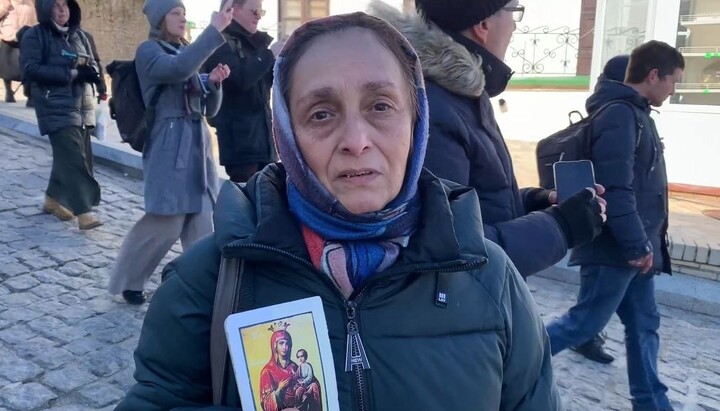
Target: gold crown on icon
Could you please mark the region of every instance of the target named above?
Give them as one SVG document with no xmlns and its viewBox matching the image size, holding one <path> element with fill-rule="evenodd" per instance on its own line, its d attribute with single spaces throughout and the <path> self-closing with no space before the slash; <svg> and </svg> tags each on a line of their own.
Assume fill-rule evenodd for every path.
<svg viewBox="0 0 720 411">
<path fill-rule="evenodd" d="M 286 331 L 290 324 L 282 320 L 278 320 L 278 321 L 273 322 L 268 329 L 270 331 L 274 333 L 275 332 L 282 331 Z"/>
</svg>

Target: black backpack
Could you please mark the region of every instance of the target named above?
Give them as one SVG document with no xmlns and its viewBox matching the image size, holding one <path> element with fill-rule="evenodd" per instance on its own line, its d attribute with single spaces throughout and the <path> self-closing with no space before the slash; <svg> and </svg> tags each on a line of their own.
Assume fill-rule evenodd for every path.
<svg viewBox="0 0 720 411">
<path fill-rule="evenodd" d="M 129 144 L 135 151 L 142 152 L 155 120 L 155 109 L 164 86 L 160 85 L 156 89 L 151 99 L 149 106 L 145 106 L 134 59 L 130 61 L 113 61 L 106 68 L 107 72 L 111 78 L 111 97 L 108 104 L 111 118 L 115 120 L 123 142 Z"/>
<path fill-rule="evenodd" d="M 570 125 L 566 128 L 555 133 L 539 141 L 536 148 L 536 157 L 540 188 L 554 189 L 554 178 L 553 165 L 559 161 L 571 161 L 591 159 L 593 136 L 592 123 L 595 117 L 612 105 L 621 104 L 631 107 L 638 127 L 636 146 L 640 143 L 642 124 L 638 121 L 635 107 L 629 102 L 622 100 L 617 100 L 607 103 L 590 116 L 584 118 L 579 111 L 573 111 L 568 114 Z M 572 114 L 578 114 L 581 119 L 573 124 L 572 119 Z"/>
</svg>

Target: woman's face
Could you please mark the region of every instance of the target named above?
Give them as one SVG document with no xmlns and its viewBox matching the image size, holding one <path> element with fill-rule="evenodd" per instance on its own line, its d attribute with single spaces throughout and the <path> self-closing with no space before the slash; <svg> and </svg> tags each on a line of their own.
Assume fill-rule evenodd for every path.
<svg viewBox="0 0 720 411">
<path fill-rule="evenodd" d="M 166 30 L 169 37 L 179 39 L 184 37 L 186 29 L 186 24 L 187 20 L 185 16 L 186 12 L 184 7 L 179 6 L 174 8 L 169 12 L 165 16 L 164 24 Z"/>
<path fill-rule="evenodd" d="M 289 108 L 298 146 L 306 162 L 327 190 L 351 213 L 360 214 L 381 210 L 399 194 L 404 180 L 413 132 L 413 108 L 408 87 L 398 60 L 380 43 L 371 31 L 363 29 L 354 29 L 319 37 L 313 41 L 291 72 L 289 96 Z"/>
<path fill-rule="evenodd" d="M 290 349 L 290 347 L 287 340 L 285 339 L 281 339 L 277 341 L 276 346 L 276 353 L 282 358 L 286 358 L 288 353 Z"/>
<path fill-rule="evenodd" d="M 67 23 L 70 17 L 69 8 L 66 0 L 54 0 L 51 15 L 53 22 L 62 27 Z"/>
</svg>

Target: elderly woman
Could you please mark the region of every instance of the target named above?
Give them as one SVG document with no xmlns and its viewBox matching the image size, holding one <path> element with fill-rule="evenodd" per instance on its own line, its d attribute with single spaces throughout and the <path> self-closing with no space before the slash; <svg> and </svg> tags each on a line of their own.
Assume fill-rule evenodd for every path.
<svg viewBox="0 0 720 411">
<path fill-rule="evenodd" d="M 209 131 L 203 120 L 205 116 L 214 116 L 219 109 L 222 97 L 220 84 L 229 74 L 228 66 L 217 65 L 209 75 L 198 73 L 206 59 L 226 41 L 221 33 L 229 24 L 232 18 L 232 0 L 226 0 L 222 12 L 213 12 L 211 23 L 191 45 L 184 40 L 186 29 L 185 7 L 180 0 L 146 0 L 143 9 L 150 25 L 149 39 L 141 44 L 136 53 L 135 62 L 145 105 L 155 100 L 155 122 L 143 153 L 145 215 L 138 221 L 125 238 L 110 279 L 109 290 L 113 295 L 121 293 L 129 304 L 141 304 L 145 301 L 144 286 L 162 259 L 179 238 L 185 250 L 200 238 L 212 232 L 212 210 L 216 200 L 218 179 L 212 154 Z"/>
<path fill-rule="evenodd" d="M 137 383 L 116 410 L 238 410 L 240 402 L 233 377 L 211 380 L 211 328 L 221 259 L 242 259 L 238 273 L 242 278 L 234 310 L 242 311 L 315 296 L 321 297 L 328 325 L 341 410 L 480 410 L 553 411 L 561 408 L 553 377 L 548 339 L 527 287 L 502 250 L 484 238 L 476 191 L 441 180 L 421 169 L 428 138 L 428 109 L 418 58 L 404 38 L 384 21 L 358 13 L 315 20 L 294 31 L 275 65 L 273 130 L 283 163 L 270 165 L 241 187 L 226 182 L 215 210 L 215 233 L 166 267 L 165 277 L 148 310 L 135 357 Z M 218 287 L 220 297 L 232 291 Z M 213 337 L 212 344 L 224 344 Z"/>
<path fill-rule="evenodd" d="M 26 78 L 31 84 L 31 91 L 40 132 L 49 136 L 53 154 L 53 163 L 43 210 L 62 220 L 70 220 L 77 215 L 79 228 L 86 231 L 102 224 L 92 212 L 92 207 L 98 205 L 100 200 L 100 187 L 93 174 L 93 158 L 89 130 L 95 126 L 94 101 L 94 86 L 100 84 L 99 70 L 87 38 L 80 29 L 81 19 L 81 10 L 76 0 L 39 0 L 36 4 L 39 24 L 23 33 L 21 44 L 21 64 Z"/>
</svg>

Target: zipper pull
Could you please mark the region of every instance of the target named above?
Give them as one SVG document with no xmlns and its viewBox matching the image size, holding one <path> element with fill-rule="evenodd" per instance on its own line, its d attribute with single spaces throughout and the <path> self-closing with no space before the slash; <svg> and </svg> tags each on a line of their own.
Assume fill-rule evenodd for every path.
<svg viewBox="0 0 720 411">
<path fill-rule="evenodd" d="M 370 367 L 364 347 L 359 332 L 359 328 L 355 319 L 356 317 L 356 304 L 353 300 L 347 303 L 346 314 L 348 319 L 347 330 L 346 354 L 345 369 L 346 372 L 353 372 L 358 366 L 362 369 L 370 369 Z"/>
</svg>

